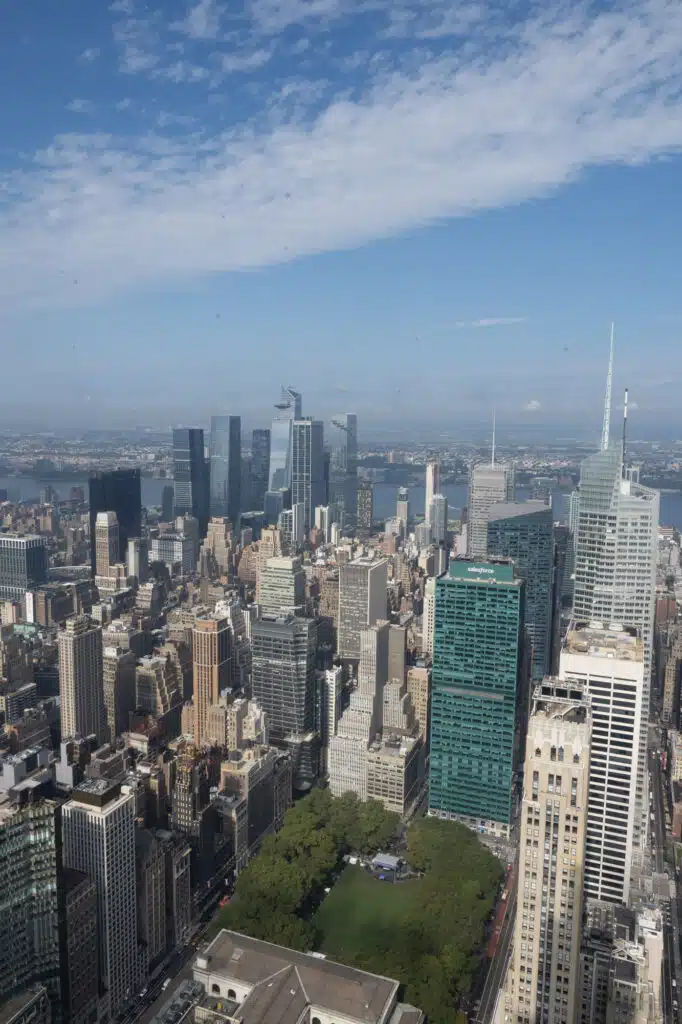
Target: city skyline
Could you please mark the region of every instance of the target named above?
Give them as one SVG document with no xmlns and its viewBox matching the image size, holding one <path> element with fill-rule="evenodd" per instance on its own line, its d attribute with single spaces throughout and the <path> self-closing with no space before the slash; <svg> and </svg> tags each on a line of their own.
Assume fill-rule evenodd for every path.
<svg viewBox="0 0 682 1024">
<path fill-rule="evenodd" d="M 508 421 L 578 423 L 599 397 L 609 321 L 617 321 L 617 395 L 629 383 L 639 419 L 669 423 L 674 408 L 681 319 L 674 259 L 682 214 L 677 193 L 680 100 L 674 90 L 682 48 L 680 5 L 662 0 L 564 13 L 552 5 L 539 15 L 490 3 L 454 10 L 439 0 L 423 5 L 341 2 L 273 5 L 261 0 L 241 15 L 212 0 L 189 4 L 174 0 L 158 12 L 126 0 L 98 9 L 77 0 L 58 20 L 45 10 L 38 24 L 28 4 L 10 7 L 2 44 L 2 73 L 18 101 L 0 115 L 4 131 L 2 231 L 7 244 L 0 255 L 4 373 L 9 392 L 3 416 L 23 420 L 29 397 L 49 417 L 104 424 L 141 419 L 236 413 L 260 426 L 279 381 L 282 356 L 316 417 L 351 407 L 366 424 L 407 418 L 436 425 L 477 416 L 494 405 Z M 189 352 L 211 375 L 183 372 Z M 421 389 L 430 396 L 422 411 L 405 399 Z M 656 358 L 642 374 L 643 349 Z M 26 374 L 25 352 L 39 356 Z"/>
</svg>

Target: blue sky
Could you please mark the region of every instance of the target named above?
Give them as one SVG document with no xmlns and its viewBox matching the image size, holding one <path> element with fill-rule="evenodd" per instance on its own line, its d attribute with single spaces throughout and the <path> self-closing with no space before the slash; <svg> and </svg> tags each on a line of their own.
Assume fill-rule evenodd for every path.
<svg viewBox="0 0 682 1024">
<path fill-rule="evenodd" d="M 610 320 L 617 322 L 616 392 L 627 384 L 635 407 L 632 432 L 678 423 L 682 320 L 680 240 L 682 236 L 682 0 L 613 4 L 536 3 L 529 0 L 256 0 L 180 2 L 4 0 L 0 42 L 0 127 L 0 422 L 98 424 L 204 422 L 212 412 L 241 412 L 247 426 L 266 422 L 282 382 L 302 390 L 307 414 L 356 411 L 370 433 L 380 425 L 451 427 L 486 420 L 494 404 L 503 423 L 581 425 L 598 435 Z"/>
</svg>

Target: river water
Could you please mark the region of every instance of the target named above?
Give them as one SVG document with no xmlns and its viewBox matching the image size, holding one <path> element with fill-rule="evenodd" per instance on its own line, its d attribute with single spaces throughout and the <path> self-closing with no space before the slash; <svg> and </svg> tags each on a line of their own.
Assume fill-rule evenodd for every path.
<svg viewBox="0 0 682 1024">
<path fill-rule="evenodd" d="M 40 491 L 49 483 L 28 477 L 0 478 L 0 491 L 6 488 L 10 501 L 38 499 Z M 374 485 L 374 514 L 377 519 L 382 519 L 395 515 L 398 487 L 392 484 L 378 483 Z M 661 493 L 660 516 L 661 523 L 682 530 L 682 491 Z M 142 478 L 142 501 L 145 506 L 160 506 L 163 488 L 173 481 L 166 479 Z M 457 518 L 467 499 L 467 484 L 453 484 L 442 487 L 443 493 L 448 497 L 450 518 Z M 72 487 L 83 487 L 87 498 L 87 479 L 49 481 L 61 500 L 68 500 Z M 424 513 L 425 489 L 422 485 L 409 488 L 410 512 L 415 515 Z M 552 498 L 557 521 L 565 522 L 567 517 L 567 492 L 556 491 Z M 528 492 L 519 487 L 517 496 L 521 501 L 528 496 Z"/>
</svg>

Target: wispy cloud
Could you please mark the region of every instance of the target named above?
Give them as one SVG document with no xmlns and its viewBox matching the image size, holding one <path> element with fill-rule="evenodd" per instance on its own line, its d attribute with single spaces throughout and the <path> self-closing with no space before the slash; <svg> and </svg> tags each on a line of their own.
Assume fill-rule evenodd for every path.
<svg viewBox="0 0 682 1024">
<path fill-rule="evenodd" d="M 463 45 L 402 64 L 370 59 L 350 93 L 346 79 L 337 93 L 304 63 L 318 54 L 317 41 L 277 89 L 264 77 L 251 92 L 252 107 L 242 121 L 214 121 L 182 131 L 179 125 L 149 134 L 149 121 L 141 124 L 138 137 L 80 133 L 57 136 L 34 160 L 31 168 L 0 176 L 0 295 L 12 301 L 82 303 L 133 288 L 191 279 L 198 275 L 274 265 L 303 255 L 351 247 L 431 223 L 547 196 L 595 166 L 641 162 L 682 149 L 682 3 L 678 0 L 626 0 L 620 9 L 544 7 L 540 16 L 505 27 L 503 41 L 496 41 L 496 19 L 474 27 Z M 194 77 L 216 72 L 215 58 L 167 61 L 168 28 L 154 12 L 140 19 L 132 2 L 119 0 L 117 30 L 122 69 L 211 88 L 214 78 Z M 258 52 L 254 24 L 264 36 L 296 22 L 307 39 L 317 25 L 358 10 L 361 0 L 250 0 L 249 53 Z M 522 322 L 521 317 L 489 317 L 466 324 L 480 328 Z M 64 280 L 78 279 L 79 287 L 65 290 Z"/>
<path fill-rule="evenodd" d="M 94 62 L 101 54 L 101 50 L 96 47 L 92 47 L 86 49 L 81 53 L 80 58 L 82 61 L 89 62 Z"/>
<path fill-rule="evenodd" d="M 92 113 L 94 109 L 93 103 L 89 100 L 81 98 L 77 98 L 72 100 L 66 105 L 68 110 L 75 113 L 84 114 Z"/>
<path fill-rule="evenodd" d="M 174 23 L 171 28 L 188 36 L 192 39 L 214 40 L 220 35 L 221 23 L 224 12 L 224 5 L 218 3 L 214 0 L 198 0 L 200 1 L 190 8 L 186 16 L 182 21 Z"/>
<path fill-rule="evenodd" d="M 494 317 L 492 318 L 484 318 L 472 322 L 471 326 L 475 328 L 484 328 L 498 326 L 513 325 L 525 322 L 526 318 L 524 317 Z"/>
<path fill-rule="evenodd" d="M 523 407 L 523 411 L 532 413 L 541 410 L 541 404 L 539 400 L 535 399 L 530 399 Z"/>
<path fill-rule="evenodd" d="M 454 324 L 456 328 L 473 328 L 473 329 L 520 324 L 526 322 L 527 317 L 493 317 L 491 318 L 483 318 L 472 321 L 458 321 Z"/>
<path fill-rule="evenodd" d="M 257 70 L 263 67 L 272 57 L 274 53 L 274 47 L 268 48 L 259 48 L 251 52 L 227 54 L 222 57 L 220 66 L 222 70 L 229 74 L 239 72 L 248 72 Z"/>
</svg>

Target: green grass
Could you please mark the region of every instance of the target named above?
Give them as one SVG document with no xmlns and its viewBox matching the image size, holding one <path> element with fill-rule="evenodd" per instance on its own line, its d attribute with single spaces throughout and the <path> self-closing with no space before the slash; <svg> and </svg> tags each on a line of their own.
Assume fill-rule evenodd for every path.
<svg viewBox="0 0 682 1024">
<path fill-rule="evenodd" d="M 345 959 L 364 947 L 369 937 L 378 933 L 390 933 L 400 928 L 409 913 L 419 881 L 415 880 L 396 884 L 375 879 L 359 866 L 348 866 L 316 912 L 314 922 L 322 935 L 321 949 L 332 957 Z"/>
</svg>

